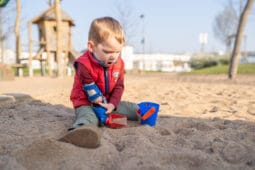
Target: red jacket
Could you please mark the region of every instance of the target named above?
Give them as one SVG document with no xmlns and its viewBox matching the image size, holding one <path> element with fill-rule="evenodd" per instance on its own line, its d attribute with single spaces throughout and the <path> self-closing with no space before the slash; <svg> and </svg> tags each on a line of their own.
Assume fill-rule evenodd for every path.
<svg viewBox="0 0 255 170">
<path fill-rule="evenodd" d="M 78 62 L 87 68 L 91 76 L 98 87 L 106 98 L 108 102 L 113 104 L 116 108 L 117 107 L 121 99 L 122 94 L 124 90 L 124 63 L 120 56 L 118 58 L 116 62 L 116 63 L 107 68 L 105 68 L 99 64 L 99 63 L 92 55 L 89 51 L 86 51 L 82 56 L 78 58 L 75 62 Z M 83 86 L 81 82 L 80 77 L 75 72 L 73 87 L 72 89 L 70 98 L 75 108 L 82 105 L 91 105 L 90 101 L 88 101 L 87 97 L 82 87 Z"/>
</svg>

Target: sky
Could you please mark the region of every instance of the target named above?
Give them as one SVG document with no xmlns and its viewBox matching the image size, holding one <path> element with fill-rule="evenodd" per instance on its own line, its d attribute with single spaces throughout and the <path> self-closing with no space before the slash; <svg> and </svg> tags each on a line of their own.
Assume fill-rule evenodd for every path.
<svg viewBox="0 0 255 170">
<path fill-rule="evenodd" d="M 96 18 L 106 16 L 110 16 L 119 20 L 120 14 L 117 9 L 131 11 L 130 18 L 134 24 L 132 25 L 134 32 L 129 36 L 130 38 L 135 52 L 143 52 L 143 50 L 147 53 L 182 53 L 199 52 L 200 48 L 199 37 L 200 33 L 206 33 L 208 36 L 208 42 L 205 46 L 205 51 L 208 52 L 216 51 L 217 52 L 225 50 L 225 46 L 214 36 L 213 29 L 213 23 L 217 14 L 221 12 L 229 0 L 144 0 L 75 0 L 61 0 L 61 8 L 72 17 L 75 23 L 75 26 L 72 30 L 72 43 L 74 48 L 79 51 L 85 50 L 88 36 L 88 31 L 91 21 Z M 21 0 L 22 14 L 21 34 L 23 51 L 27 51 L 28 39 L 27 22 L 49 7 L 46 0 Z M 246 26 L 245 33 L 247 36 L 247 41 L 246 43 L 247 49 L 255 51 L 255 10 L 252 10 Z M 37 27 L 34 24 L 33 29 L 33 40 L 38 41 Z M 7 47 L 14 45 L 13 41 L 5 43 Z M 144 36 L 145 40 L 144 46 L 140 43 Z M 234 0 L 234 2 L 239 2 L 239 0 Z M 143 14 L 143 18 L 139 17 Z M 14 4 L 7 4 L 10 6 Z"/>
</svg>

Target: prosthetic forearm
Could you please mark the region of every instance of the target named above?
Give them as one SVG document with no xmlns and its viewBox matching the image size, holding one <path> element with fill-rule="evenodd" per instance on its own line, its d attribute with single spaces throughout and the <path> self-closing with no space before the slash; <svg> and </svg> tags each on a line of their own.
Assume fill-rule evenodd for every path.
<svg viewBox="0 0 255 170">
<path fill-rule="evenodd" d="M 87 95 L 89 101 L 92 102 L 96 100 L 97 98 L 102 97 L 104 103 L 106 103 L 106 100 L 102 93 L 95 83 L 90 83 L 92 84 L 87 84 L 83 86 L 83 89 Z M 106 110 L 105 108 L 97 104 L 93 104 L 92 109 L 93 107 L 93 110 L 98 118 L 100 122 L 100 124 L 106 124 L 107 117 Z"/>
<path fill-rule="evenodd" d="M 109 117 L 106 113 L 107 109 L 103 107 L 98 104 L 93 104 L 92 108 L 96 115 L 99 120 L 100 125 L 106 125 L 112 128 L 117 128 L 128 125 L 127 124 L 127 120 L 126 116 L 119 114 L 109 114 Z M 95 83 L 90 83 L 92 84 L 85 85 L 83 86 L 83 90 L 84 90 L 88 97 L 88 100 L 91 102 L 95 101 L 97 98 L 102 97 L 102 99 L 103 103 L 107 103 L 106 99 L 103 95 L 100 90 Z M 117 120 L 123 120 L 119 122 L 114 121 Z"/>
<path fill-rule="evenodd" d="M 99 120 L 100 125 L 104 125 L 102 124 L 106 125 L 107 123 L 107 121 L 108 117 L 106 113 L 106 109 L 103 107 L 99 105 L 93 105 L 92 108 L 96 115 Z"/>
<path fill-rule="evenodd" d="M 104 96 L 103 95 L 102 93 L 95 83 L 94 82 L 90 84 L 85 84 L 83 87 L 83 89 L 85 92 L 87 96 L 89 101 L 92 102 L 93 102 L 97 99 Z"/>
</svg>

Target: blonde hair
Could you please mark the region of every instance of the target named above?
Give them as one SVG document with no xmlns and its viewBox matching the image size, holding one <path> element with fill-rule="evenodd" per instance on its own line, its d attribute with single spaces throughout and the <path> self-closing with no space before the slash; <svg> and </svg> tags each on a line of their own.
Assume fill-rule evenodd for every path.
<svg viewBox="0 0 255 170">
<path fill-rule="evenodd" d="M 111 17 L 101 17 L 103 18 L 98 18 L 93 21 L 90 26 L 89 34 L 88 38 L 89 42 L 90 40 L 94 42 L 96 44 L 101 43 L 108 39 L 111 36 L 115 38 L 120 44 L 124 44 L 125 42 L 124 32 L 123 29 L 118 21 Z"/>
</svg>

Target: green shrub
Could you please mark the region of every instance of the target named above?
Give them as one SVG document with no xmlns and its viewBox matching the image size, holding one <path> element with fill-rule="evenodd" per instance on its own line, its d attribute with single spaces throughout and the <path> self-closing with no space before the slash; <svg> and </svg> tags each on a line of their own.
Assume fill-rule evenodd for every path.
<svg viewBox="0 0 255 170">
<path fill-rule="evenodd" d="M 229 61 L 228 57 L 224 56 L 216 55 L 196 55 L 198 56 L 193 56 L 190 62 L 190 64 L 191 68 L 196 69 L 200 69 L 214 66 L 221 65 L 225 65 L 229 63 Z"/>
<path fill-rule="evenodd" d="M 226 57 L 221 57 L 220 59 L 219 57 L 218 64 L 219 65 L 228 65 L 229 63 L 229 59 Z"/>
</svg>

